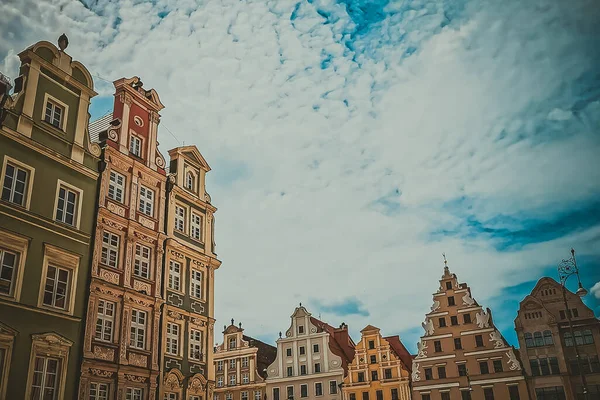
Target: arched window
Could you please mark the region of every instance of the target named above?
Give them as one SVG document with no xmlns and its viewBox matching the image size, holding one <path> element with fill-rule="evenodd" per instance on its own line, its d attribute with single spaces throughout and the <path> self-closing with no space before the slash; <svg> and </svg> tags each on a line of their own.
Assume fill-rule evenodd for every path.
<svg viewBox="0 0 600 400">
<path fill-rule="evenodd" d="M 574 333 L 575 343 L 578 345 L 583 345 L 584 341 L 583 340 L 583 336 L 581 331 L 575 331 Z"/>
<path fill-rule="evenodd" d="M 564 335 L 565 345 L 569 347 L 572 346 L 573 346 L 573 339 L 570 332 L 565 332 Z"/>
<path fill-rule="evenodd" d="M 192 172 L 188 171 L 186 174 L 186 180 L 185 185 L 187 189 L 193 191 L 194 189 L 194 174 L 193 176 Z"/>
<path fill-rule="evenodd" d="M 591 330 L 584 330 L 583 333 L 584 344 L 593 344 L 594 342 L 593 335 Z"/>
<path fill-rule="evenodd" d="M 538 332 L 534 332 L 534 336 L 535 344 L 536 347 L 540 346 L 544 346 L 544 340 L 541 332 L 537 331 Z"/>
<path fill-rule="evenodd" d="M 530 333 L 525 333 L 524 335 L 526 347 L 533 347 L 535 346 L 532 334 Z"/>
<path fill-rule="evenodd" d="M 543 332 L 544 340 L 544 344 L 547 345 L 552 345 L 553 343 L 553 339 L 552 334 L 550 330 L 547 330 Z"/>
</svg>

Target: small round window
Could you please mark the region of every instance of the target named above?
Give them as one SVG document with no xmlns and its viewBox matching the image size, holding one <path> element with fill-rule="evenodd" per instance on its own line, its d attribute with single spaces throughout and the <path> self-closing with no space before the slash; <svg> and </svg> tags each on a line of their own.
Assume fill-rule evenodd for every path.
<svg viewBox="0 0 600 400">
<path fill-rule="evenodd" d="M 134 123 L 138 126 L 142 127 L 144 124 L 142 119 L 138 116 L 134 116 Z"/>
</svg>

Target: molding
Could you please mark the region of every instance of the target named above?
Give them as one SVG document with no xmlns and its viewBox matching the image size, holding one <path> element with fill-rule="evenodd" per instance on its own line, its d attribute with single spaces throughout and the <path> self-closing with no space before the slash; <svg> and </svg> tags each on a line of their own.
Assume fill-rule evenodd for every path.
<svg viewBox="0 0 600 400">
<path fill-rule="evenodd" d="M 480 385 L 497 383 L 504 382 L 520 381 L 525 379 L 524 376 L 520 375 L 519 376 L 502 378 L 498 378 L 479 380 L 471 380 L 470 383 Z"/>
<path fill-rule="evenodd" d="M 492 332 L 496 330 L 494 327 L 490 327 L 492 328 L 476 329 L 478 330 L 462 331 L 460 332 L 461 336 L 469 335 L 474 334 L 483 333 Z"/>
<path fill-rule="evenodd" d="M 440 389 L 458 387 L 461 385 L 457 382 L 453 382 L 455 383 L 440 384 L 436 385 L 430 385 L 418 387 L 419 386 L 413 387 L 413 390 L 418 391 L 428 390 L 435 389 Z M 472 380 L 471 383 L 473 383 Z"/>
</svg>

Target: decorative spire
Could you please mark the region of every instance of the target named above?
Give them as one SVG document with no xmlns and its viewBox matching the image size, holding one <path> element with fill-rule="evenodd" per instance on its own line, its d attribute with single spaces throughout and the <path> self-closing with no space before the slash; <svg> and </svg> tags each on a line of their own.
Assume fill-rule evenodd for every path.
<svg viewBox="0 0 600 400">
<path fill-rule="evenodd" d="M 69 42 L 67 36 L 63 33 L 58 39 L 58 46 L 61 51 L 64 51 L 68 46 Z"/>
<path fill-rule="evenodd" d="M 445 274 L 449 274 L 449 269 L 447 263 L 447 261 L 445 253 L 442 253 L 442 254 L 444 261 L 444 272 Z"/>
<path fill-rule="evenodd" d="M 239 329 L 242 329 L 242 324 L 243 323 L 239 322 Z"/>
<path fill-rule="evenodd" d="M 234 320 L 232 317 L 231 321 L 231 325 L 234 325 Z"/>
<path fill-rule="evenodd" d="M 283 332 L 279 331 L 279 336 L 280 340 L 282 337 L 282 333 Z"/>
</svg>

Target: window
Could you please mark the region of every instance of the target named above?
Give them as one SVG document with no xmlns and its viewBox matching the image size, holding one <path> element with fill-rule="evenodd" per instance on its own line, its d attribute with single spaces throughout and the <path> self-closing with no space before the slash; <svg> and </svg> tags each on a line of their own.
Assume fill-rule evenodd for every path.
<svg viewBox="0 0 600 400">
<path fill-rule="evenodd" d="M 279 388 L 273 388 L 272 392 L 273 394 L 273 400 L 279 400 L 279 395 L 280 393 Z"/>
<path fill-rule="evenodd" d="M 398 389 L 396 388 L 392 388 L 391 391 L 391 400 L 397 400 L 399 399 L 398 394 Z"/>
<path fill-rule="evenodd" d="M 138 157 L 141 157 L 141 140 L 138 136 L 131 135 L 130 138 L 130 144 L 129 149 L 130 153 Z"/>
<path fill-rule="evenodd" d="M 31 394 L 31 399 L 54 399 L 58 398 L 58 393 L 59 389 L 58 385 L 61 365 L 59 359 L 51 357 L 35 356 Z"/>
<path fill-rule="evenodd" d="M 116 307 L 115 303 L 111 302 L 101 299 L 99 299 L 98 304 L 97 318 L 95 334 L 95 339 L 107 342 L 112 342 L 113 337 L 114 315 L 115 307 Z"/>
<path fill-rule="evenodd" d="M 438 377 L 438 379 L 445 379 L 446 377 L 446 372 L 445 367 L 441 366 L 439 367 L 437 367 Z"/>
<path fill-rule="evenodd" d="M 142 278 L 149 279 L 150 277 L 150 248 L 136 243 L 135 251 L 134 268 L 134 275 L 138 276 Z"/>
<path fill-rule="evenodd" d="M 455 306 L 455 301 L 454 296 L 449 296 L 448 299 L 448 306 Z"/>
<path fill-rule="evenodd" d="M 248 384 L 249 382 L 249 374 L 247 373 L 243 373 L 242 376 L 242 383 L 244 384 Z"/>
<path fill-rule="evenodd" d="M 503 367 L 502 360 L 498 359 L 497 360 L 493 360 L 493 364 L 494 372 L 496 373 L 503 372 Z"/>
<path fill-rule="evenodd" d="M 383 400 L 383 391 L 381 390 L 377 390 L 376 393 L 376 400 Z"/>
<path fill-rule="evenodd" d="M 425 380 L 431 380 L 433 379 L 433 375 L 432 370 L 431 368 L 424 368 L 425 376 Z"/>
<path fill-rule="evenodd" d="M 126 389 L 126 400 L 143 400 L 144 398 L 143 388 L 132 388 L 130 387 Z"/>
<path fill-rule="evenodd" d="M 544 346 L 544 340 L 541 332 L 537 331 L 538 332 L 534 332 L 534 338 L 535 346 L 537 347 Z"/>
<path fill-rule="evenodd" d="M 489 374 L 489 369 L 487 361 L 481 361 L 479 362 L 480 372 L 482 374 Z"/>
<path fill-rule="evenodd" d="M 139 207 L 139 212 L 152 217 L 153 215 L 154 195 L 154 191 L 144 186 L 140 186 Z"/>
<path fill-rule="evenodd" d="M 421 394 L 421 400 L 431 400 L 430 394 L 428 393 L 425 393 Z"/>
<path fill-rule="evenodd" d="M 125 178 L 124 176 L 114 171 L 110 171 L 109 181 L 108 196 L 109 198 L 118 202 L 123 203 L 124 192 Z"/>
<path fill-rule="evenodd" d="M 553 345 L 553 339 L 552 334 L 550 330 L 543 331 L 544 345 Z"/>
<path fill-rule="evenodd" d="M 1 199 L 7 201 L 17 204 L 25 207 L 28 184 L 29 171 L 14 164 L 7 161 L 5 168 Z"/>
<path fill-rule="evenodd" d="M 583 333 L 583 340 L 584 344 L 593 344 L 594 342 L 594 340 L 593 335 L 591 330 L 584 330 Z"/>
<path fill-rule="evenodd" d="M 539 363 L 537 359 L 530 359 L 530 367 L 532 371 L 532 376 L 539 376 L 540 374 Z"/>
<path fill-rule="evenodd" d="M 70 284 L 71 274 L 71 270 L 49 265 L 47 269 L 46 278 L 44 289 L 43 304 L 47 306 L 64 310 L 67 310 L 68 306 L 68 292 Z"/>
<path fill-rule="evenodd" d="M 329 382 L 329 393 L 332 394 L 337 394 L 337 381 L 334 380 Z"/>
<path fill-rule="evenodd" d="M 441 400 L 450 400 L 450 393 L 448 392 L 443 392 L 439 393 L 441 394 Z"/>
<path fill-rule="evenodd" d="M 439 320 L 439 327 L 446 327 L 447 325 L 446 326 L 446 321 L 444 317 L 440 317 Z"/>
<path fill-rule="evenodd" d="M 354 393 L 350 393 L 349 400 L 356 400 L 356 394 Z"/>
<path fill-rule="evenodd" d="M 232 386 L 236 385 L 236 376 L 234 375 L 230 375 L 229 378 L 229 385 Z"/>
<path fill-rule="evenodd" d="M 243 357 L 241 360 L 241 367 L 243 368 L 247 368 L 249 365 L 249 358 L 247 357 Z"/>
<path fill-rule="evenodd" d="M 0 248 L 0 294 L 12 296 L 14 292 L 17 274 L 16 275 L 18 264 L 18 255 L 17 253 Z"/>
<path fill-rule="evenodd" d="M 303 398 L 308 397 L 308 388 L 307 384 L 301 384 L 300 387 L 300 397 Z"/>
<path fill-rule="evenodd" d="M 449 281 L 448 281 L 445 283 L 446 287 L 447 290 L 451 290 L 452 288 L 452 283 Z"/>
<path fill-rule="evenodd" d="M 315 396 L 322 396 L 323 394 L 322 383 L 320 382 L 316 383 L 315 384 Z"/>
<path fill-rule="evenodd" d="M 46 104 L 44 116 L 44 121 L 61 130 L 63 126 L 63 120 L 65 112 L 65 108 L 61 105 L 54 101 L 47 99 Z"/>
<path fill-rule="evenodd" d="M 559 310 L 559 314 L 561 319 L 565 319 L 566 317 L 564 310 Z"/>
<path fill-rule="evenodd" d="M 533 339 L 533 335 L 530 333 L 525 333 L 524 335 L 525 343 L 526 347 L 534 347 L 535 345 L 535 343 Z"/>
<path fill-rule="evenodd" d="M 142 349 L 146 348 L 145 347 L 146 319 L 146 312 L 134 309 L 132 309 L 131 312 L 130 343 L 130 346 L 135 348 Z"/>
<path fill-rule="evenodd" d="M 224 367 L 224 362 L 222 360 L 218 360 L 220 361 L 217 361 L 217 371 L 223 371 Z"/>
<path fill-rule="evenodd" d="M 225 395 L 225 399 L 228 400 L 232 400 L 233 398 L 233 397 L 232 393 L 226 393 Z"/>
<path fill-rule="evenodd" d="M 471 394 L 469 390 L 462 390 L 461 393 L 461 400 L 471 400 Z"/>
<path fill-rule="evenodd" d="M 319 373 L 321 372 L 320 363 L 315 363 L 314 366 L 314 371 L 315 373 Z"/>
<path fill-rule="evenodd" d="M 384 375 L 385 379 L 392 379 L 392 370 L 389 368 L 388 368 L 384 370 Z"/>
<path fill-rule="evenodd" d="M 487 388 L 483 388 L 484 394 L 484 399 L 487 400 L 494 400 L 494 396 L 493 389 L 492 387 L 485 387 Z"/>
<path fill-rule="evenodd" d="M 169 272 L 168 287 L 173 290 L 180 291 L 181 289 L 181 264 L 178 262 L 170 260 L 169 265 Z"/>
<path fill-rule="evenodd" d="M 319 351 L 319 345 L 317 344 L 313 344 L 313 353 L 319 353 L 320 349 Z"/>
<path fill-rule="evenodd" d="M 300 325 L 299 327 L 298 325 L 298 332 L 299 334 L 303 334 L 304 332 L 304 326 Z"/>
<path fill-rule="evenodd" d="M 192 212 L 191 215 L 191 237 L 196 240 L 200 241 L 202 238 L 202 217 L 199 215 Z"/>
<path fill-rule="evenodd" d="M 574 308 L 573 310 L 572 308 L 572 313 L 573 317 L 577 318 L 579 316 L 578 313 L 578 309 Z"/>
<path fill-rule="evenodd" d="M 175 227 L 174 225 L 175 230 L 177 230 L 181 232 L 185 232 L 185 213 L 186 215 L 185 208 L 177 205 L 175 207 Z"/>
<path fill-rule="evenodd" d="M 190 295 L 192 297 L 201 299 L 202 297 L 202 272 L 197 270 L 192 270 L 191 272 Z"/>
<path fill-rule="evenodd" d="M 454 338 L 454 345 L 455 349 L 459 350 L 463 348 L 462 347 L 461 338 Z"/>
<path fill-rule="evenodd" d="M 217 379 L 217 387 L 223 387 L 223 376 L 218 376 Z"/>
<path fill-rule="evenodd" d="M 466 364 L 459 364 L 457 365 L 459 376 L 467 376 L 467 371 Z"/>
<path fill-rule="evenodd" d="M 376 364 L 377 362 L 376 355 L 371 355 L 370 358 L 370 363 L 372 364 Z"/>
<path fill-rule="evenodd" d="M 241 394 L 241 399 L 244 400 L 248 400 L 248 392 L 246 391 L 242 391 Z"/>
<path fill-rule="evenodd" d="M 458 317 L 456 316 L 451 316 L 451 325 L 453 326 L 458 325 Z"/>
<path fill-rule="evenodd" d="M 229 369 L 236 369 L 236 360 L 234 359 L 230 359 L 229 362 Z"/>
<path fill-rule="evenodd" d="M 378 379 L 378 373 L 375 369 L 374 371 L 371 371 L 371 381 L 377 381 Z"/>
<path fill-rule="evenodd" d="M 477 347 L 482 347 L 484 346 L 483 342 L 483 338 L 482 335 L 475 335 L 476 348 Z"/>
<path fill-rule="evenodd" d="M 560 374 L 560 371 L 558 361 L 556 357 L 549 357 L 548 359 L 550 367 L 550 370 L 551 374 Z"/>
<path fill-rule="evenodd" d="M 165 395 L 164 400 L 178 400 L 178 395 L 177 393 L 169 392 L 167 393 L 165 393 Z"/>
<path fill-rule="evenodd" d="M 369 349 L 374 349 L 375 347 L 375 342 L 371 340 L 368 343 Z"/>
<path fill-rule="evenodd" d="M 518 386 L 516 385 L 511 385 L 513 386 L 508 386 L 510 400 L 520 400 L 520 396 Z"/>
<path fill-rule="evenodd" d="M 307 374 L 307 370 L 306 365 L 301 365 L 300 368 L 300 375 L 305 375 Z"/>
<path fill-rule="evenodd" d="M 572 346 L 573 346 L 573 337 L 572 337 L 570 332 L 565 332 L 564 335 L 565 345 L 569 347 Z"/>
<path fill-rule="evenodd" d="M 287 376 L 289 377 L 293 376 L 293 367 L 289 366 L 287 368 Z"/>
<path fill-rule="evenodd" d="M 254 391 L 254 400 L 261 400 L 262 396 L 262 395 L 261 391 Z"/>
<path fill-rule="evenodd" d="M 305 355 L 306 351 L 305 353 L 305 348 L 304 346 L 300 346 L 299 349 L 299 354 L 301 355 Z"/>
<path fill-rule="evenodd" d="M 194 329 L 190 329 L 189 342 L 189 357 L 191 360 L 202 361 L 203 357 L 202 348 L 202 331 Z M 222 363 L 221 366 L 222 369 Z"/>
<path fill-rule="evenodd" d="M 291 348 L 287 348 L 286 351 L 286 356 L 291 357 L 292 355 L 292 350 Z"/>
<path fill-rule="evenodd" d="M 101 254 L 101 258 L 100 262 L 105 265 L 115 268 L 117 268 L 118 264 L 119 248 L 120 240 L 119 236 L 114 234 L 110 232 L 104 231 L 103 234 Z"/>
<path fill-rule="evenodd" d="M 229 340 L 229 344 L 228 348 L 231 349 L 235 349 L 237 346 L 237 341 L 235 337 L 230 337 Z M 229 360 L 231 361 L 229 362 L 234 361 L 233 367 L 235 367 L 235 360 Z"/>
<path fill-rule="evenodd" d="M 89 400 L 108 400 L 109 389 L 109 385 L 105 383 L 101 383 L 91 382 L 89 388 Z"/>
<path fill-rule="evenodd" d="M 441 341 L 437 340 L 435 341 L 434 342 L 434 348 L 435 352 L 442 352 L 442 350 Z"/>
<path fill-rule="evenodd" d="M 574 334 L 575 342 L 577 346 L 583 345 L 583 336 L 581 332 L 582 331 L 575 331 Z"/>
<path fill-rule="evenodd" d="M 188 171 L 186 174 L 186 181 L 185 186 L 187 190 L 193 191 L 194 187 L 194 177 L 192 173 Z"/>
<path fill-rule="evenodd" d="M 294 387 L 292 386 L 288 386 L 286 387 L 287 391 L 287 397 L 288 399 L 293 398 L 294 394 Z"/>
<path fill-rule="evenodd" d="M 77 224 L 76 217 L 78 202 L 78 194 L 75 190 L 68 188 L 63 185 L 59 185 L 58 196 L 56 208 L 55 220 L 66 224 L 74 226 Z"/>
<path fill-rule="evenodd" d="M 463 313 L 463 323 L 466 324 L 470 324 L 471 322 L 471 315 L 469 313 L 465 313 L 464 315 Z"/>
<path fill-rule="evenodd" d="M 369 392 L 362 392 L 362 400 L 369 400 Z"/>
<path fill-rule="evenodd" d="M 358 382 L 365 382 L 365 377 L 364 372 L 358 372 Z"/>
</svg>

